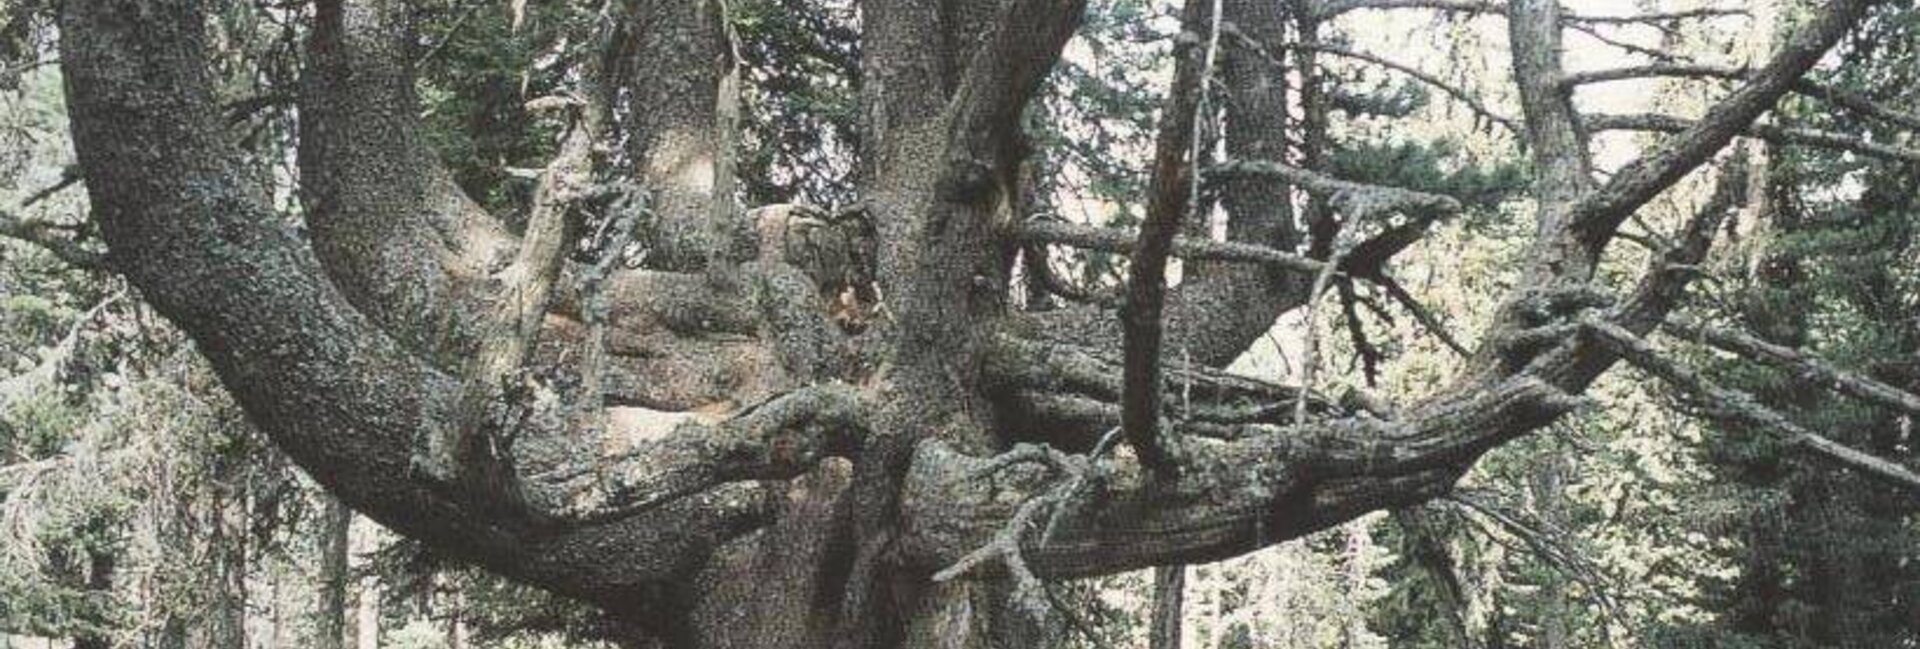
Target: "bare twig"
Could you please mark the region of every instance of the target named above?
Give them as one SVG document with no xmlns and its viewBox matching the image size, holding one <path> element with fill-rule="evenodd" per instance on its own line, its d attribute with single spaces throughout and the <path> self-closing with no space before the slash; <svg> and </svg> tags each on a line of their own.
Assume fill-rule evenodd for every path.
<svg viewBox="0 0 1920 649">
<path fill-rule="evenodd" d="M 1275 161 L 1261 160 L 1233 160 L 1211 166 L 1204 171 L 1209 180 L 1248 176 L 1273 178 L 1293 183 L 1311 192 L 1328 195 L 1355 217 L 1388 211 L 1399 211 L 1415 213 L 1431 212 L 1444 215 L 1457 213 L 1463 209 L 1461 203 L 1452 197 L 1396 187 L 1343 180 L 1318 172 Z"/>
<path fill-rule="evenodd" d="M 51 185 L 35 192 L 27 197 L 19 206 L 23 209 L 27 208 L 79 182 L 82 178 L 80 167 L 76 163 L 63 168 L 59 179 Z"/>
<path fill-rule="evenodd" d="M 1746 80 L 1752 75 L 1751 70 L 1741 67 L 1696 63 L 1663 62 L 1645 65 L 1595 70 L 1568 74 L 1563 81 L 1567 87 L 1624 80 L 1660 77 Z M 1797 94 L 1825 101 L 1863 116 L 1911 129 L 1920 129 L 1920 115 L 1896 109 L 1874 101 L 1866 96 L 1805 78 L 1793 82 L 1792 90 Z"/>
<path fill-rule="evenodd" d="M 107 258 L 103 254 L 82 246 L 75 240 L 55 233 L 52 226 L 39 221 L 24 221 L 6 211 L 0 211 L 0 237 L 18 240 L 42 248 L 66 264 L 84 270 L 99 270 L 107 267 Z"/>
</svg>

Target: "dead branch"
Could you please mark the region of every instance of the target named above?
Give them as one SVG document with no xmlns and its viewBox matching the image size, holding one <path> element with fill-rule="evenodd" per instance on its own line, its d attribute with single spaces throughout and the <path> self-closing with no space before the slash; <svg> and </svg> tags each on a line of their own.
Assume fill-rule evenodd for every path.
<svg viewBox="0 0 1920 649">
<path fill-rule="evenodd" d="M 108 262 L 106 255 L 83 246 L 77 241 L 54 232 L 55 228 L 43 222 L 23 220 L 5 211 L 0 211 L 0 237 L 17 240 L 43 249 L 67 265 L 84 270 L 98 270 L 107 268 Z"/>
<path fill-rule="evenodd" d="M 1506 7 L 1501 3 L 1482 0 L 1326 0 L 1316 4 L 1311 10 L 1314 17 L 1323 20 L 1356 10 L 1426 9 L 1485 15 L 1506 15 Z M 1565 17 L 1571 21 L 1598 24 L 1628 24 L 1669 22 L 1673 21 L 1751 15 L 1745 8 L 1701 8 L 1697 9 L 1626 15 L 1606 15 L 1570 14 Z"/>
<path fill-rule="evenodd" d="M 1237 177 L 1266 177 L 1294 183 L 1311 192 L 1328 195 L 1351 215 L 1361 217 L 1388 211 L 1399 211 L 1417 215 L 1428 213 L 1444 215 L 1457 213 L 1464 209 L 1458 200 L 1448 196 L 1389 186 L 1368 184 L 1340 179 L 1318 172 L 1275 161 L 1257 160 L 1233 160 L 1211 166 L 1203 172 L 1209 180 Z"/>
</svg>

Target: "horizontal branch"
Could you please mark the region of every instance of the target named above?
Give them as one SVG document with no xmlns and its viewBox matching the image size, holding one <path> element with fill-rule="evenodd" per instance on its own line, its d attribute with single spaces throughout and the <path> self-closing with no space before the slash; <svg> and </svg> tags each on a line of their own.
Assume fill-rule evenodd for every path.
<svg viewBox="0 0 1920 649">
<path fill-rule="evenodd" d="M 1448 196 L 1394 187 L 1343 180 L 1318 172 L 1274 161 L 1260 160 L 1232 160 L 1209 167 L 1204 173 L 1209 182 L 1239 177 L 1264 177 L 1291 182 L 1309 191 L 1331 195 L 1332 201 L 1357 217 L 1387 211 L 1436 213 L 1442 215 L 1458 213 L 1464 208 L 1458 200 Z"/>
<path fill-rule="evenodd" d="M 801 388 L 748 409 L 727 420 L 709 424 L 690 417 L 645 419 L 641 425 L 625 425 L 617 414 L 611 417 L 606 435 L 618 439 L 607 442 L 628 446 L 611 457 L 594 457 L 535 478 L 544 483 L 581 485 L 561 503 L 565 510 L 549 512 L 558 519 L 576 524 L 613 520 L 646 511 L 737 481 L 789 479 L 800 475 L 828 457 L 850 457 L 857 452 L 868 431 L 867 407 L 857 391 L 849 386 L 835 383 Z"/>
<path fill-rule="evenodd" d="M 1328 0 L 1317 4 L 1312 10 L 1315 18 L 1323 20 L 1360 9 L 1422 9 L 1505 16 L 1506 7 L 1503 3 L 1480 0 Z M 1748 10 L 1737 8 L 1701 8 L 1697 9 L 1626 15 L 1598 15 L 1568 14 L 1563 17 L 1568 21 L 1598 24 L 1635 24 L 1749 15 Z"/>
<path fill-rule="evenodd" d="M 1596 317 L 1582 319 L 1583 329 L 1631 364 L 1702 399 L 1714 417 L 1774 430 L 1786 434 L 1788 442 L 1852 468 L 1915 492 L 1920 492 L 1920 475 L 1902 465 L 1846 446 L 1808 430 L 1779 413 L 1762 405 L 1756 398 L 1744 392 L 1716 385 L 1693 370 L 1667 359 L 1643 339 L 1624 328 Z"/>
<path fill-rule="evenodd" d="M 1511 118 L 1497 113 L 1483 103 L 1478 97 L 1423 70 L 1367 52 L 1323 44 L 1287 43 L 1279 46 L 1285 49 L 1323 53 L 1368 62 L 1403 73 L 1425 84 L 1438 89 L 1467 107 L 1473 112 L 1501 126 L 1511 134 L 1519 134 L 1523 132 L 1518 122 Z"/>
<path fill-rule="evenodd" d="M 1127 254 L 1138 244 L 1134 234 L 1121 230 L 1081 225 L 1046 219 L 1032 219 L 1012 225 L 1008 233 L 1017 242 L 1032 244 L 1055 244 L 1084 249 Z M 1172 243 L 1172 255 L 1185 259 L 1200 259 L 1257 263 L 1306 273 L 1317 272 L 1327 264 L 1307 257 L 1259 245 L 1182 237 L 1175 237 Z"/>
<path fill-rule="evenodd" d="M 1533 378 L 1519 378 L 1444 398 L 1411 411 L 1403 420 L 1385 421 L 1367 415 L 1275 426 L 1245 426 L 1246 433 L 1229 440 L 1187 439 L 1188 465 L 1206 469 L 1185 472 L 1177 483 L 1153 481 L 1138 459 L 1124 455 L 1092 460 L 1100 481 L 1098 496 L 1064 504 L 1053 534 L 1024 543 L 1021 552 L 1032 572 L 1043 578 L 1067 578 L 1106 574 L 1151 566 L 1213 561 L 1332 527 L 1369 511 L 1415 504 L 1443 495 L 1478 454 L 1543 425 L 1578 406 L 1579 400 Z M 912 534 L 901 543 L 904 555 L 930 566 L 953 565 L 1004 533 L 1010 520 L 1037 518 L 1027 505 L 1038 499 L 1053 499 L 1060 482 L 1048 471 L 1008 465 L 1008 456 L 976 458 L 938 440 L 927 440 L 918 445 L 901 506 Z"/>
<path fill-rule="evenodd" d="M 1569 74 L 1562 81 L 1568 87 L 1625 80 L 1666 77 L 1673 78 L 1704 78 L 1734 80 L 1748 80 L 1751 76 L 1751 71 L 1743 67 L 1698 63 L 1663 62 L 1644 65 L 1594 70 Z M 1881 104 L 1864 95 L 1807 79 L 1799 79 L 1792 84 L 1792 91 L 1801 95 L 1825 101 L 1861 115 L 1911 129 L 1920 129 L 1920 116 Z"/>
<path fill-rule="evenodd" d="M 1777 144 L 1805 146 L 1850 152 L 1869 157 L 1899 162 L 1920 163 L 1920 151 L 1872 142 L 1860 138 L 1824 130 L 1785 127 L 1761 123 L 1752 123 L 1745 130 L 1745 134 Z M 1694 127 L 1697 122 L 1667 115 L 1642 113 L 1617 115 L 1587 115 L 1584 124 L 1594 131 L 1617 130 L 1682 133 Z"/>
<path fill-rule="evenodd" d="M 1758 362 L 1793 371 L 1800 377 L 1809 381 L 1825 384 L 1842 393 L 1914 415 L 1920 415 L 1920 397 L 1881 382 L 1832 365 L 1827 362 L 1788 347 L 1777 345 L 1737 331 L 1713 327 L 1687 319 L 1673 319 L 1663 324 L 1663 329 L 1679 338 L 1698 341 Z"/>
</svg>

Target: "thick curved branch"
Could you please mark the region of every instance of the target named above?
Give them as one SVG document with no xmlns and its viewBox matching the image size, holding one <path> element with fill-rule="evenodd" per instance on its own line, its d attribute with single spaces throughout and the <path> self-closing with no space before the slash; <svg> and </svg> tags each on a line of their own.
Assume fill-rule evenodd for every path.
<svg viewBox="0 0 1920 649">
<path fill-rule="evenodd" d="M 410 65 L 409 10 L 406 3 L 393 0 L 327 0 L 317 3 L 299 98 L 299 142 L 300 192 L 308 231 L 319 259 L 350 302 L 410 346 L 453 368 L 478 334 L 465 326 L 483 309 L 486 275 L 513 244 L 512 238 L 457 187 L 423 137 Z"/>
<path fill-rule="evenodd" d="M 457 421 L 458 381 L 405 347 L 354 308 L 327 277 L 308 245 L 266 208 L 267 200 L 224 138 L 210 88 L 202 8 L 189 0 L 124 1 L 88 0 L 62 4 L 62 55 L 75 143 L 95 211 L 116 268 L 163 314 L 191 336 L 251 420 L 330 491 L 387 525 L 455 556 L 560 592 L 629 610 L 659 602 L 659 584 L 680 579 L 716 545 L 765 523 L 778 505 L 777 493 L 754 484 L 731 483 L 633 516 L 594 525 L 552 528 L 484 495 L 455 492 L 418 479 L 410 463 L 418 437 Z"/>
<path fill-rule="evenodd" d="M 1582 320 L 1583 330 L 1591 334 L 1630 363 L 1667 382 L 1700 398 L 1702 404 L 1714 417 L 1777 431 L 1787 435 L 1787 442 L 1913 492 L 1920 493 L 1920 474 L 1899 464 L 1846 446 L 1808 430 L 1779 413 L 1767 408 L 1751 395 L 1714 384 L 1694 371 L 1668 359 L 1644 340 L 1625 329 L 1597 317 Z"/>
</svg>

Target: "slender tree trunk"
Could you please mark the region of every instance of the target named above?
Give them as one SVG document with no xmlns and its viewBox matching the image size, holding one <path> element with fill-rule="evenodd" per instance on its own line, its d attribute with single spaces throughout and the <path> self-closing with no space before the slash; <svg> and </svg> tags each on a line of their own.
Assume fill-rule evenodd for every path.
<svg viewBox="0 0 1920 649">
<path fill-rule="evenodd" d="M 1555 530 L 1565 530 L 1565 515 L 1563 501 L 1565 462 L 1558 449 L 1552 449 L 1543 454 L 1534 467 L 1531 485 L 1534 507 L 1540 520 Z M 1568 645 L 1568 608 L 1565 577 L 1556 570 L 1548 570 L 1541 594 L 1544 600 L 1541 645 L 1543 649 L 1565 649 Z"/>
<path fill-rule="evenodd" d="M 108 550 L 95 548 L 88 551 L 88 573 L 86 590 L 101 597 L 110 596 L 113 578 L 116 567 L 116 556 Z M 111 649 L 113 640 L 109 635 L 101 633 L 85 633 L 74 638 L 73 649 Z M 4 646 L 4 639 L 0 637 L 0 647 Z"/>
<path fill-rule="evenodd" d="M 1154 603 L 1151 623 L 1149 649 L 1179 649 L 1182 645 L 1182 628 L 1186 582 L 1188 568 L 1183 565 L 1156 568 L 1154 572 Z"/>
<path fill-rule="evenodd" d="M 315 614 L 314 629 L 315 637 L 313 647 L 317 649 L 345 649 L 346 641 L 347 596 L 349 576 L 350 531 L 353 513 L 346 505 L 333 496 L 322 494 L 323 508 L 320 526 L 321 543 L 320 552 L 319 599 Z"/>
<path fill-rule="evenodd" d="M 381 587 L 377 577 L 369 574 L 360 581 L 357 597 L 354 633 L 356 649 L 378 649 L 380 637 L 380 611 Z M 352 556 L 360 557 L 360 562 L 364 564 L 377 546 L 374 530 L 369 526 L 362 525 L 360 533 L 350 533 L 350 549 Z"/>
</svg>

